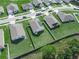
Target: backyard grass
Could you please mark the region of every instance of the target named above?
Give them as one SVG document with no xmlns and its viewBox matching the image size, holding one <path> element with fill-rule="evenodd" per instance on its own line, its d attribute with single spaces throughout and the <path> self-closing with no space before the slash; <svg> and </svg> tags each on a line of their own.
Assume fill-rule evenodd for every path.
<svg viewBox="0 0 79 59">
<path fill-rule="evenodd" d="M 8 34 L 7 36 L 8 32 L 7 26 L 0 26 L 0 29 L 3 29 L 4 31 L 4 41 L 6 46 L 7 42 L 9 42 L 9 36 Z M 7 56 L 8 52 L 7 47 L 6 47 L 2 50 L 4 51 L 1 51 L 0 59 L 6 59 L 8 55 Z"/>
<path fill-rule="evenodd" d="M 29 37 L 27 33 L 25 25 L 23 23 L 24 27 L 26 33 L 27 39 L 22 40 L 22 41 L 17 44 L 14 44 L 10 43 L 10 46 L 11 58 L 14 57 L 16 57 L 29 52 L 33 50 L 34 49 L 31 42 Z"/>
<path fill-rule="evenodd" d="M 43 46 L 54 41 L 54 40 L 47 30 L 46 29 L 45 27 L 44 31 L 45 32 L 43 32 L 39 35 L 37 36 L 33 35 L 33 34 L 30 27 L 27 28 L 27 29 L 29 32 L 30 36 L 32 39 L 33 43 L 36 49 L 37 48 L 42 47 Z"/>
<path fill-rule="evenodd" d="M 0 59 L 6 59 L 7 57 L 7 47 L 5 47 L 1 52 L 0 50 L 1 55 L 0 53 Z M 0 29 L 4 29 L 2 30 L 6 31 L 5 28 L 6 30 L 6 26 L 1 26 Z M 5 37 L 4 40 L 4 41 L 8 41 L 7 40 Z M 4 36 L 7 36 L 5 33 L 4 31 Z M 6 43 L 7 42 L 5 42 L 5 43 Z"/>
<path fill-rule="evenodd" d="M 6 48 L 2 51 L 0 51 L 0 59 L 6 59 L 7 57 L 7 48 Z"/>
<path fill-rule="evenodd" d="M 53 35 L 57 38 L 55 39 L 59 39 L 67 36 L 75 33 L 79 33 L 79 27 L 78 29 L 79 24 L 75 22 L 70 22 L 72 23 L 68 23 L 60 25 L 60 27 L 55 29 L 56 30 L 51 30 L 52 34 L 55 34 Z"/>
<path fill-rule="evenodd" d="M 33 47 L 29 37 L 27 33 L 27 32 L 26 30 L 27 39 L 25 39 L 20 42 L 16 44 L 12 43 L 11 40 L 10 36 L 9 27 L 7 26 L 5 30 L 5 39 L 7 44 L 8 42 L 10 50 L 10 55 L 11 59 L 17 57 L 21 55 L 29 52 L 33 50 Z M 25 28 L 24 27 L 24 29 L 25 29 Z"/>
<path fill-rule="evenodd" d="M 54 15 L 60 23 L 60 26 L 58 28 L 50 30 L 51 29 L 49 29 L 53 35 L 54 35 L 56 39 L 59 39 L 67 36 L 72 34 L 77 33 L 79 32 L 79 28 L 78 27 L 79 25 L 76 21 L 67 23 L 62 23 L 58 16 L 54 14 Z M 40 20 L 41 19 L 43 19 L 43 20 L 45 19 L 41 16 Z M 47 25 L 46 24 L 46 26 L 47 26 Z"/>
</svg>

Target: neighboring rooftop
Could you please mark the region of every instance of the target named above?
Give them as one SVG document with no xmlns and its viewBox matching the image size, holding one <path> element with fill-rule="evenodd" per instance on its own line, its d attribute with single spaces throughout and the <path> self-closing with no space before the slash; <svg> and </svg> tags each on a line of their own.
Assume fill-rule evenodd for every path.
<svg viewBox="0 0 79 59">
<path fill-rule="evenodd" d="M 71 1 L 71 0 L 62 0 L 66 3 L 72 2 Z"/>
<path fill-rule="evenodd" d="M 18 5 L 13 3 L 11 3 L 7 6 L 7 10 L 8 14 L 12 15 L 13 14 L 18 12 L 19 10 Z"/>
<path fill-rule="evenodd" d="M 22 4 L 22 7 L 24 11 L 30 10 L 33 9 L 33 5 L 30 3 L 26 3 L 28 4 Z"/>
<path fill-rule="evenodd" d="M 3 29 L 0 29 L 0 49 L 3 49 L 4 47 L 4 34 Z"/>
<path fill-rule="evenodd" d="M 73 15 L 64 13 L 64 12 L 59 11 L 58 14 L 58 15 L 62 22 L 67 22 L 74 21 L 74 19 L 75 19 Z"/>
</svg>

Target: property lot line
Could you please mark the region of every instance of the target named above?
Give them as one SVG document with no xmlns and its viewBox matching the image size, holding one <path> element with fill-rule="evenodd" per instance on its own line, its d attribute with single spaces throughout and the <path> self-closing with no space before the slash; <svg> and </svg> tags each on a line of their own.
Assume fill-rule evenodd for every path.
<svg viewBox="0 0 79 59">
<path fill-rule="evenodd" d="M 1 56 L 1 52 L 0 50 L 0 54 Z"/>
<path fill-rule="evenodd" d="M 7 44 L 7 48 L 8 52 L 7 55 L 7 59 L 10 59 L 10 53 L 9 44 L 7 42 L 6 46 Z"/>
<path fill-rule="evenodd" d="M 35 50 L 35 46 L 31 37 L 29 31 L 28 32 L 29 24 L 27 27 L 27 30 L 26 30 L 28 34 L 33 47 Z"/>
<path fill-rule="evenodd" d="M 43 21 L 44 26 L 46 29 L 50 34 L 55 41 L 56 39 L 56 38 L 47 27 L 46 23 L 44 22 Z"/>
<path fill-rule="evenodd" d="M 78 23 L 79 23 L 79 21 L 76 15 L 74 15 L 79 13 L 73 13 L 73 14 L 75 17 Z"/>
</svg>

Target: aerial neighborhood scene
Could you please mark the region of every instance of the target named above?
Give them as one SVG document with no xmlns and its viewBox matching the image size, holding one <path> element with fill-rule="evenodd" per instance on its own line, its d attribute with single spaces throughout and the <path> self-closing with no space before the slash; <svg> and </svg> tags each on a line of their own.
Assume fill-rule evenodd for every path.
<svg viewBox="0 0 79 59">
<path fill-rule="evenodd" d="M 0 0 L 0 59 L 79 59 L 79 0 Z"/>
</svg>

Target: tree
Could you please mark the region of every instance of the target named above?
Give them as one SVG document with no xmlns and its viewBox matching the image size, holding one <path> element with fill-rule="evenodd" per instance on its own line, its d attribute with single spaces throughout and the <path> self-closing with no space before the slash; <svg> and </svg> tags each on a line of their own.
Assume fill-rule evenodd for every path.
<svg viewBox="0 0 79 59">
<path fill-rule="evenodd" d="M 78 52 L 79 52 L 79 41 L 77 39 L 73 39 L 73 40 L 69 42 L 69 46 L 73 53 Z"/>
<path fill-rule="evenodd" d="M 64 55 L 64 59 L 72 59 L 71 56 L 72 58 L 72 54 L 73 54 L 71 49 L 69 48 L 65 48 L 64 51 L 65 52 Z"/>
<path fill-rule="evenodd" d="M 43 58 L 46 59 L 54 59 L 55 57 L 56 52 L 56 48 L 55 47 L 51 45 L 48 45 L 46 46 L 42 48 L 41 47 L 41 51 L 43 51 Z"/>
</svg>

